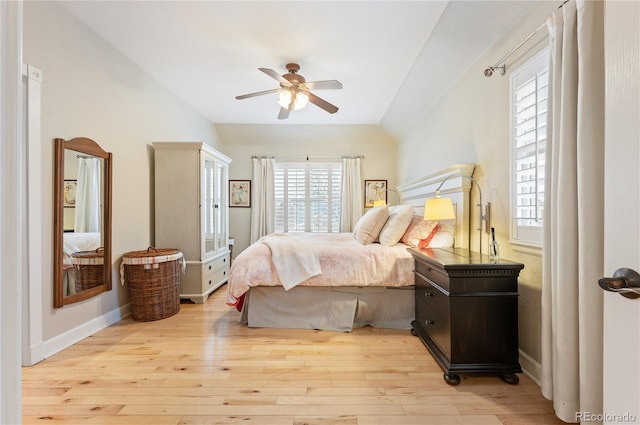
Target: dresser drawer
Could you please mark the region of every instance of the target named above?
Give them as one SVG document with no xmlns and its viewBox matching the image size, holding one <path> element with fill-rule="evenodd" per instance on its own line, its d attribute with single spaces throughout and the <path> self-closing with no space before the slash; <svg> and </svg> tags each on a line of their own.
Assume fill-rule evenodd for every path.
<svg viewBox="0 0 640 425">
<path fill-rule="evenodd" d="M 415 286 L 415 291 L 416 303 L 421 302 L 428 306 L 429 308 L 447 315 L 449 314 L 449 299 L 446 293 L 445 293 L 440 289 L 432 284 L 426 279 L 420 275 L 416 275 L 415 278 L 416 285 Z"/>
<path fill-rule="evenodd" d="M 229 272 L 229 254 L 210 261 L 202 265 L 202 291 L 205 292 L 210 289 L 218 286 L 223 282 L 227 280 Z"/>
<path fill-rule="evenodd" d="M 420 261 L 416 261 L 415 266 L 416 276 L 422 275 L 425 278 L 435 283 L 449 293 L 450 289 L 450 283 L 448 275 L 445 274 L 444 271 L 440 271 L 429 264 Z"/>
<path fill-rule="evenodd" d="M 203 275 L 206 275 L 208 273 L 212 273 L 224 268 L 229 268 L 229 256 L 228 254 L 221 257 L 215 259 L 203 264 Z"/>
<path fill-rule="evenodd" d="M 205 273 L 203 276 L 202 288 L 203 292 L 215 287 L 219 286 L 220 284 L 228 279 L 228 271 L 229 269 L 227 265 L 225 268 Z"/>
<path fill-rule="evenodd" d="M 415 306 L 416 310 L 415 313 L 416 321 L 426 334 L 438 347 L 443 352 L 447 358 L 450 358 L 451 349 L 450 328 L 450 299 L 445 292 L 444 292 L 420 274 L 416 274 L 415 279 Z"/>
<path fill-rule="evenodd" d="M 447 298 L 443 296 L 442 300 L 435 297 L 436 301 L 423 299 L 416 299 L 416 321 L 426 334 L 438 347 L 447 358 L 450 359 L 451 353 L 450 321 L 449 316 L 448 302 Z"/>
</svg>

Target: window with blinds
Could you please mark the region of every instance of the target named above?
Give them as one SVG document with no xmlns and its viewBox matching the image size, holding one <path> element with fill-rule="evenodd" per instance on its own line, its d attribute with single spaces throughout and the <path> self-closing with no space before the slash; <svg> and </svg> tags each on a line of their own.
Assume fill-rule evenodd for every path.
<svg viewBox="0 0 640 425">
<path fill-rule="evenodd" d="M 309 162 L 297 163 L 277 162 L 275 168 L 275 232 L 282 232 L 339 232 L 340 214 L 340 199 L 342 167 L 341 162 L 319 163 Z"/>
<path fill-rule="evenodd" d="M 549 68 L 549 48 L 544 50 L 514 72 L 511 78 L 511 129 L 512 175 L 511 179 L 512 195 L 512 240 L 539 245 L 542 241 L 542 234 L 544 203 L 545 149 L 547 137 L 547 115 Z"/>
</svg>

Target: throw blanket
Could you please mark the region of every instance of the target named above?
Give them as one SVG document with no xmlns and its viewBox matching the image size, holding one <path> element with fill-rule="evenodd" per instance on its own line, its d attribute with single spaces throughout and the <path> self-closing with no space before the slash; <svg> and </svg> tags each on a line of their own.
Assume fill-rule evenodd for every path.
<svg viewBox="0 0 640 425">
<path fill-rule="evenodd" d="M 302 243 L 297 239 L 285 233 L 273 233 L 262 238 L 262 242 L 270 248 L 272 256 L 271 257 L 278 276 L 285 290 L 289 290 L 304 281 L 308 279 L 322 274 L 319 259 L 310 248 L 307 244 Z"/>
</svg>

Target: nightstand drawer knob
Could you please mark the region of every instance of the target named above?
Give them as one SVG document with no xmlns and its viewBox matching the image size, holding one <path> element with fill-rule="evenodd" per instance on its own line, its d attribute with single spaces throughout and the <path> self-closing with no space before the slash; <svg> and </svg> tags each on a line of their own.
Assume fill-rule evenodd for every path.
<svg viewBox="0 0 640 425">
<path fill-rule="evenodd" d="M 425 323 L 427 325 L 433 325 L 435 324 L 434 321 L 428 320 L 426 320 Z"/>
<path fill-rule="evenodd" d="M 434 294 L 430 292 L 426 292 L 425 295 L 425 297 L 433 297 L 434 295 Z"/>
</svg>

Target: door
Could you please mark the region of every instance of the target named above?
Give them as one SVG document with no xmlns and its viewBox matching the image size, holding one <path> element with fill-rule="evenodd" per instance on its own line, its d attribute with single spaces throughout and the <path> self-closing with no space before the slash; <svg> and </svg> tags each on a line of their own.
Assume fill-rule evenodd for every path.
<svg viewBox="0 0 640 425">
<path fill-rule="evenodd" d="M 201 150 L 201 199 L 200 203 L 201 207 L 201 245 L 201 260 L 205 261 L 213 257 L 216 250 L 216 229 L 215 224 L 216 218 L 216 163 L 213 157 Z"/>
<path fill-rule="evenodd" d="M 617 268 L 632 268 L 640 273 L 640 126 L 638 118 L 640 114 L 640 57 L 639 53 L 640 27 L 640 1 L 609 1 L 605 2 L 605 212 L 605 273 L 610 277 Z M 640 299 L 628 299 L 611 292 L 604 292 L 604 378 L 603 423 L 640 423 Z"/>
<path fill-rule="evenodd" d="M 227 231 L 228 227 L 227 220 L 227 202 L 228 198 L 227 189 L 227 166 L 220 162 L 216 162 L 216 179 L 215 202 L 214 206 L 215 210 L 216 250 L 225 250 L 227 246 Z"/>
</svg>

